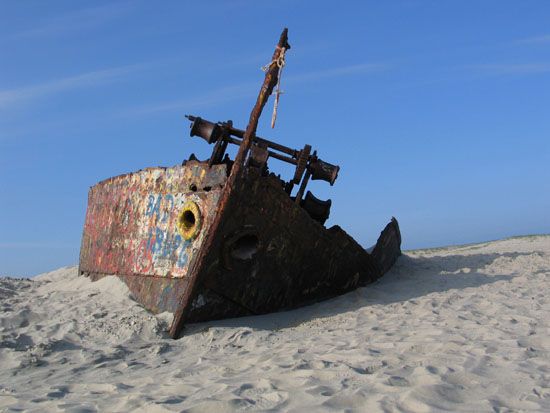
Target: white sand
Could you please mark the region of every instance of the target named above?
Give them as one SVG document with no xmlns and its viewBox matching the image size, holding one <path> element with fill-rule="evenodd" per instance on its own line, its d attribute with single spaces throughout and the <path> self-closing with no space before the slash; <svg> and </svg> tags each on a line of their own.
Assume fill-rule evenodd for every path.
<svg viewBox="0 0 550 413">
<path fill-rule="evenodd" d="M 531 236 L 469 246 L 407 252 L 393 269 L 379 282 L 330 301 L 289 312 L 215 322 L 189 326 L 184 337 L 177 341 L 166 338 L 162 332 L 171 315 L 152 316 L 131 300 L 124 284 L 111 276 L 96 283 L 76 275 L 76 268 L 66 268 L 29 280 L 0 278 L 0 411 L 141 411 L 146 412 L 263 410 L 303 412 L 308 411 L 550 411 L 550 303 L 549 298 L 550 236 Z"/>
</svg>

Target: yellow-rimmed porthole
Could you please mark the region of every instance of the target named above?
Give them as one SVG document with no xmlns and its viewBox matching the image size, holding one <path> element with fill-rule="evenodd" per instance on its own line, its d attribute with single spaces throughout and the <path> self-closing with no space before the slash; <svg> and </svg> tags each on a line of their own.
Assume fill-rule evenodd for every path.
<svg viewBox="0 0 550 413">
<path fill-rule="evenodd" d="M 195 238 L 198 234 L 200 230 L 201 226 L 201 218 L 200 211 L 196 203 L 192 201 L 188 201 L 184 204 L 183 208 L 178 217 L 177 228 L 181 235 L 187 240 Z"/>
</svg>

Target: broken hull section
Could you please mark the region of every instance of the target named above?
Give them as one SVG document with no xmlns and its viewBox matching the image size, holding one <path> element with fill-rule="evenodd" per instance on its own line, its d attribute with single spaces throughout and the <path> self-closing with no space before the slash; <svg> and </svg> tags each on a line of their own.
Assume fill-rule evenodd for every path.
<svg viewBox="0 0 550 413">
<path fill-rule="evenodd" d="M 212 242 L 195 268 L 193 288 L 188 302 L 183 303 L 181 322 L 188 323 L 246 315 L 261 314 L 294 308 L 336 296 L 377 280 L 391 267 L 401 253 L 401 237 L 397 221 L 393 218 L 382 232 L 372 254 L 367 253 L 354 239 L 337 225 L 328 229 L 314 220 L 283 191 L 279 180 L 274 176 L 263 177 L 256 174 L 250 169 L 237 181 L 227 204 L 222 206 L 228 211 L 223 216 L 215 234 L 211 234 Z"/>
<path fill-rule="evenodd" d="M 183 324 L 290 309 L 339 295 L 376 280 L 388 270 L 400 254 L 401 239 L 397 222 L 394 218 L 383 231 L 372 253 L 367 253 L 357 242 L 338 226 L 326 228 L 311 218 L 308 213 L 288 196 L 277 177 L 261 175 L 258 169 L 247 167 L 230 188 L 226 187 L 227 171 L 225 164 L 208 167 L 207 163 L 192 161 L 181 167 L 148 169 L 104 181 L 91 188 L 81 249 L 80 272 L 96 279 L 106 275 L 117 275 L 127 284 L 137 301 L 153 312 L 169 311 L 176 315 L 170 333 L 177 336 Z M 201 228 L 194 238 L 186 241 L 177 225 L 183 208 L 190 199 L 197 204 L 201 218 Z M 225 203 L 221 202 L 223 191 L 228 191 Z"/>
</svg>

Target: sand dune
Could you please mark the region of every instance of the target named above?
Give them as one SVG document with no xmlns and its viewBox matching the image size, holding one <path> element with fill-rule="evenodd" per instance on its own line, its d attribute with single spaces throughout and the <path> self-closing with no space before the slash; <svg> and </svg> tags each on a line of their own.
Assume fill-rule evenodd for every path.
<svg viewBox="0 0 550 413">
<path fill-rule="evenodd" d="M 441 411 L 550 411 L 550 305 L 548 284 L 550 273 L 550 236 L 532 236 L 466 246 L 406 252 L 391 271 L 377 283 L 323 303 L 288 312 L 192 325 L 180 340 L 171 340 L 163 333 L 170 320 L 171 314 L 151 315 L 132 300 L 124 284 L 112 276 L 95 283 L 77 275 L 76 267 L 64 268 L 29 280 L 0 278 L 0 411 L 68 411 L 72 412 L 121 411 L 162 412 L 166 411 L 217 412 L 240 410 L 265 411 L 399 411 L 414 412 Z"/>
</svg>

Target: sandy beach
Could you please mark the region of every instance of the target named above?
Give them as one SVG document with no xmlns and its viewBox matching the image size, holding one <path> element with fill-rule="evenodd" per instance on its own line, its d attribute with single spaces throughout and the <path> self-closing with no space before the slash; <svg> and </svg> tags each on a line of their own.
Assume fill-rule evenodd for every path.
<svg viewBox="0 0 550 413">
<path fill-rule="evenodd" d="M 94 283 L 77 275 L 77 267 L 68 267 L 30 279 L 0 278 L 0 411 L 54 411 L 77 412 L 116 411 L 168 412 L 281 411 L 417 412 L 440 411 L 550 411 L 550 236 L 526 236 L 473 245 L 404 252 L 393 269 L 378 282 L 329 301 L 288 312 L 190 325 L 180 340 L 169 339 L 164 332 L 172 314 L 151 315 L 132 299 L 124 283 L 111 276 Z"/>
</svg>

